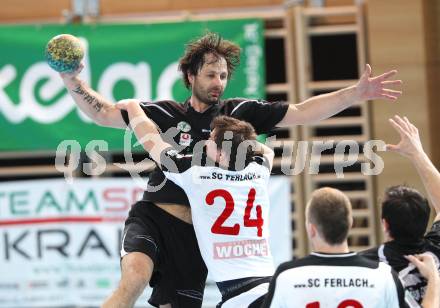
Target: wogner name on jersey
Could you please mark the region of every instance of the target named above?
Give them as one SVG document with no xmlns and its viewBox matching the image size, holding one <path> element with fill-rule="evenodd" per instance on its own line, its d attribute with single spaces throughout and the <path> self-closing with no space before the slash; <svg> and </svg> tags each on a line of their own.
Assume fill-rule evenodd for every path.
<svg viewBox="0 0 440 308">
<path fill-rule="evenodd" d="M 368 279 L 356 278 L 317 278 L 313 279 L 308 279 L 307 287 L 331 287 L 335 288 L 344 287 L 350 288 L 355 287 L 371 287 L 368 281 Z M 299 284 L 298 286 L 295 287 L 299 287 Z"/>
</svg>

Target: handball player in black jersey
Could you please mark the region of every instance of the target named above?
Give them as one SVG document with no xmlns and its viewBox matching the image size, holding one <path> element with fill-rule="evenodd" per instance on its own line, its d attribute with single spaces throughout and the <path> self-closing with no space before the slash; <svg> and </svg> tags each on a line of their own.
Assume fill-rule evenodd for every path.
<svg viewBox="0 0 440 308">
<path fill-rule="evenodd" d="M 359 102 L 375 99 L 395 100 L 401 95 L 401 91 L 387 88 L 401 84 L 401 80 L 388 80 L 397 72 L 394 70 L 375 77 L 371 77 L 371 67 L 367 65 L 365 71 L 357 83 L 344 89 L 310 98 L 298 104 L 283 102 L 270 102 L 245 98 L 221 99 L 222 95 L 235 68 L 239 64 L 240 48 L 232 42 L 222 39 L 218 34 L 209 33 L 189 43 L 179 63 L 179 67 L 184 83 L 191 91 L 191 96 L 182 104 L 171 100 L 139 103 L 147 115 L 164 132 L 173 127 L 178 132 L 174 137 L 175 145 L 182 154 L 191 153 L 194 145 L 200 140 L 209 139 L 211 119 L 219 115 L 225 115 L 249 122 L 258 134 L 266 133 L 276 127 L 287 127 L 295 125 L 311 124 L 327 118 Z M 149 302 L 154 306 L 177 307 L 201 307 L 207 272 L 199 251 L 191 223 L 188 200 L 181 189 L 166 179 L 157 167 L 150 175 L 149 181 L 150 191 L 146 191 L 141 201 L 133 205 L 125 225 L 124 235 L 124 245 L 121 249 L 121 266 L 122 276 L 118 289 L 104 302 L 104 307 L 132 307 L 148 283 L 154 288 Z M 78 107 L 98 125 L 125 129 L 129 125 L 127 114 L 117 109 L 114 104 L 90 88 L 78 75 L 83 65 L 76 72 L 69 74 L 61 74 L 61 78 Z"/>
<path fill-rule="evenodd" d="M 393 128 L 399 133 L 401 140 L 397 145 L 387 145 L 387 150 L 403 155 L 411 161 L 418 173 L 423 183 L 431 204 L 435 212 L 433 223 L 425 235 L 430 215 L 430 207 L 426 198 L 414 188 L 402 185 L 390 187 L 385 193 L 382 203 L 382 224 L 386 242 L 379 246 L 361 252 L 362 255 L 375 261 L 381 261 L 390 265 L 399 275 L 405 289 L 412 294 L 413 298 L 421 304 L 427 289 L 427 281 L 419 271 L 404 257 L 407 255 L 427 253 L 433 257 L 436 263 L 436 272 L 440 272 L 440 174 L 422 147 L 418 129 L 405 117 L 396 116 L 389 120 Z"/>
</svg>

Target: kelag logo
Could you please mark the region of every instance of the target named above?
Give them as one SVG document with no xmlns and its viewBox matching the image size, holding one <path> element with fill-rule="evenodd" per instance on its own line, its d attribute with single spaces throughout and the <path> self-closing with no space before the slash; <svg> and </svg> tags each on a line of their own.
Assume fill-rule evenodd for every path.
<svg viewBox="0 0 440 308">
<path fill-rule="evenodd" d="M 243 48 L 242 62 L 228 88 L 226 96 L 259 98 L 264 97 L 264 80 L 259 76 L 263 76 L 262 22 L 258 20 L 228 20 L 230 21 L 190 22 L 176 24 L 126 25 L 71 25 L 17 26 L 9 25 L 0 27 L 0 42 L 2 42 L 2 56 L 0 60 L 0 137 L 2 141 L 0 150 L 55 150 L 64 139 L 75 139 L 83 147 L 92 140 L 105 140 L 111 149 L 123 149 L 123 131 L 99 127 L 91 122 L 85 115 L 81 113 L 65 89 L 61 78 L 44 61 L 44 48 L 50 38 L 61 33 L 70 33 L 80 38 L 86 47 L 85 68 L 81 74 L 83 80 L 112 102 L 127 98 L 135 98 L 145 101 L 168 99 L 183 101 L 190 95 L 184 87 L 177 70 L 179 58 L 183 55 L 185 44 L 209 30 L 220 33 L 224 37 L 237 43 Z"/>
<path fill-rule="evenodd" d="M 81 120 L 90 123 L 90 119 L 81 112 L 64 89 L 64 85 L 57 72 L 53 70 L 44 62 L 37 62 L 29 67 L 25 72 L 19 84 L 20 102 L 14 103 L 5 89 L 17 81 L 17 68 L 11 64 L 5 65 L 0 71 L 0 109 L 7 120 L 15 125 L 29 119 L 41 124 L 51 124 L 60 121 L 72 111 L 76 111 Z M 117 101 L 112 92 L 118 83 L 123 80 L 129 82 L 133 89 L 133 97 L 143 98 L 148 101 L 152 101 L 152 86 L 151 65 L 146 62 L 131 63 L 127 62 L 116 62 L 109 65 L 98 78 L 97 91 L 111 101 Z M 177 69 L 178 63 L 174 62 L 167 65 L 159 76 L 156 91 L 157 95 L 156 99 L 173 98 L 172 88 L 180 76 Z M 92 80 L 92 75 L 90 57 L 88 53 L 88 42 L 85 38 L 81 38 L 86 50 L 85 59 L 85 69 L 79 76 L 90 85 Z M 49 105 L 41 104 L 50 100 L 54 101 Z M 39 84 L 45 80 L 44 86 Z M 65 92 L 60 97 L 59 92 Z M 39 89 L 39 93 L 34 92 Z"/>
</svg>

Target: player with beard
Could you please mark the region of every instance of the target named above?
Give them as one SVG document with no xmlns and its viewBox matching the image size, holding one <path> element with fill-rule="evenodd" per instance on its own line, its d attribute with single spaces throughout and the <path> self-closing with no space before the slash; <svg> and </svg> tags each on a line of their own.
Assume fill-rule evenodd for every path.
<svg viewBox="0 0 440 308">
<path fill-rule="evenodd" d="M 249 122 L 258 134 L 267 133 L 275 127 L 309 124 L 325 119 L 359 102 L 374 99 L 396 100 L 401 92 L 386 87 L 402 84 L 400 80 L 387 80 L 397 72 L 391 71 L 376 77 L 371 77 L 371 68 L 367 65 L 365 72 L 355 85 L 330 93 L 310 98 L 298 104 L 289 104 L 285 102 L 269 102 L 261 100 L 238 98 L 221 100 L 221 97 L 235 68 L 239 64 L 240 48 L 235 44 L 209 32 L 203 37 L 188 44 L 179 64 L 185 86 L 191 90 L 191 97 L 181 104 L 171 100 L 140 103 L 141 107 L 150 119 L 164 132 L 171 128 L 177 128 L 178 132 L 173 138 L 177 149 L 183 154 L 191 153 L 195 144 L 201 140 L 208 140 L 210 133 L 210 125 L 213 118 L 219 115 L 225 115 Z M 125 225 L 121 265 L 122 277 L 118 288 L 106 302 L 104 307 L 131 307 L 148 283 L 154 288 L 150 303 L 155 306 L 170 304 L 174 307 L 201 307 L 207 271 L 200 254 L 192 225 L 188 199 L 181 188 L 166 179 L 160 169 L 156 168 L 149 176 L 149 186 L 155 188 L 145 192 L 141 201 L 133 205 Z M 78 77 L 81 67 L 74 74 L 61 74 L 66 87 L 78 106 L 99 125 L 117 128 L 126 128 L 129 124 L 127 113 L 116 108 L 114 104 L 95 92 Z"/>
<path fill-rule="evenodd" d="M 269 247 L 269 181 L 274 155 L 273 150 L 257 142 L 255 131 L 250 124 L 230 117 L 220 116 L 213 119 L 210 140 L 203 142 L 203 151 L 195 152 L 191 155 L 181 155 L 162 139 L 154 123 L 145 114 L 135 100 L 118 103 L 117 107 L 128 112 L 132 129 L 140 143 L 161 168 L 166 176 L 184 190 L 190 202 L 193 224 L 203 259 L 222 296 L 222 301 L 216 306 L 225 308 L 248 307 L 256 308 L 260 307 L 268 290 L 269 281 L 274 272 L 274 263 Z"/>
</svg>

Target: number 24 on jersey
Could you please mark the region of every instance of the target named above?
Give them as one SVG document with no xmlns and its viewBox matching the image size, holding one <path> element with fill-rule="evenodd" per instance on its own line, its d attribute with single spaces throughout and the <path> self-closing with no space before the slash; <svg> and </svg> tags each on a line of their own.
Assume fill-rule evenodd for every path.
<svg viewBox="0 0 440 308">
<path fill-rule="evenodd" d="M 232 196 L 227 190 L 221 189 L 217 189 L 208 193 L 205 200 L 208 205 L 214 205 L 214 198 L 223 198 L 225 201 L 225 207 L 220 215 L 213 224 L 211 228 L 212 233 L 218 234 L 233 235 L 238 235 L 240 231 L 240 225 L 237 223 L 232 226 L 224 226 L 225 221 L 232 215 L 234 210 L 235 204 L 234 200 Z M 262 229 L 264 222 L 262 215 L 262 210 L 261 205 L 256 205 L 256 218 L 250 219 L 251 211 L 254 206 L 256 191 L 254 188 L 251 188 L 249 192 L 244 215 L 243 219 L 243 223 L 245 227 L 256 227 L 258 237 L 262 237 Z"/>
</svg>

